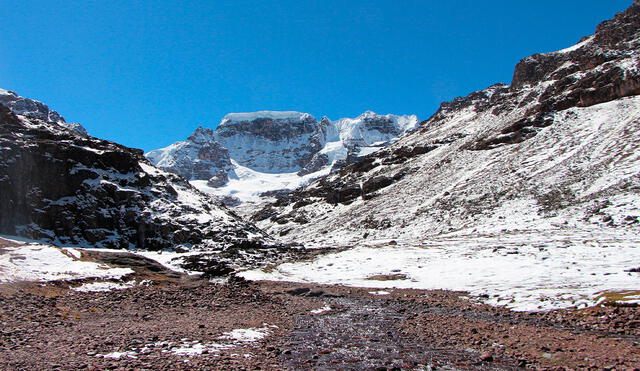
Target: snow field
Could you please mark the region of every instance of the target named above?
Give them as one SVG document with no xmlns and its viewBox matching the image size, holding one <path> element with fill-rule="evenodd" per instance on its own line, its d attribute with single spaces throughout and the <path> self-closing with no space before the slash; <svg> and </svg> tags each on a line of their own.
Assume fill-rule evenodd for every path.
<svg viewBox="0 0 640 371">
<path fill-rule="evenodd" d="M 489 304 L 506 307 L 518 311 L 542 311 L 562 308 L 598 305 L 602 291 L 634 290 L 640 287 L 640 274 L 627 271 L 640 265 L 640 238 L 619 240 L 611 236 L 571 235 L 535 233 L 483 237 L 459 236 L 424 241 L 420 246 L 389 246 L 379 247 L 361 246 L 345 251 L 322 256 L 311 262 L 285 263 L 268 273 L 258 270 L 245 271 L 241 274 L 245 279 L 305 282 L 376 288 L 442 289 L 467 292 Z M 395 275 L 407 278 L 388 281 L 371 280 L 367 278 L 377 275 Z M 380 295 L 385 291 L 373 292 Z"/>
</svg>

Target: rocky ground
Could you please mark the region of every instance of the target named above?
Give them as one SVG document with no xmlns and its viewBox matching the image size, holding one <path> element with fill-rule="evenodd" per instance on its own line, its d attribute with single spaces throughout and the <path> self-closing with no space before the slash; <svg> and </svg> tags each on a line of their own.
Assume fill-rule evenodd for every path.
<svg viewBox="0 0 640 371">
<path fill-rule="evenodd" d="M 410 290 L 380 290 L 288 283 L 231 281 L 225 284 L 216 284 L 196 278 L 156 271 L 145 276 L 144 269 L 137 269 L 138 278 L 150 279 L 144 284 L 129 289 L 103 292 L 80 292 L 69 289 L 78 283 L 7 283 L 0 285 L 0 369 L 92 369 L 305 369 L 368 370 L 473 369 L 558 368 L 629 369 L 640 366 L 640 310 L 635 307 L 600 307 L 583 310 L 565 310 L 542 313 L 519 313 L 471 302 L 458 292 Z"/>
</svg>

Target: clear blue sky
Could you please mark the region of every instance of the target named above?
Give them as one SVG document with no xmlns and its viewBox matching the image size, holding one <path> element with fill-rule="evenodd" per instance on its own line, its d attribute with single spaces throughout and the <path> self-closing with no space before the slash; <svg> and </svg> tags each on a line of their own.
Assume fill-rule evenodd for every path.
<svg viewBox="0 0 640 371">
<path fill-rule="evenodd" d="M 225 113 L 261 110 L 297 110 L 334 119 L 355 116 L 368 109 L 381 113 L 414 114 L 426 120 L 442 102 L 501 81 L 509 84 L 515 64 L 527 55 L 561 49 L 592 33 L 598 23 L 627 8 L 633 0 L 541 0 L 537 1 L 417 0 L 262 0 L 154 1 L 96 0 L 1 0 L 2 30 L 0 38 L 0 87 L 46 103 L 70 121 L 82 123 L 93 135 L 150 151 L 187 137 L 198 124 L 214 128 Z"/>
</svg>

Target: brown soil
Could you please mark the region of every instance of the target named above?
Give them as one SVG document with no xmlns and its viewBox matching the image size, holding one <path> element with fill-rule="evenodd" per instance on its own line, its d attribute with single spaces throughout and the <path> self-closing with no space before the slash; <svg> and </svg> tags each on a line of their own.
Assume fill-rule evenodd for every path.
<svg viewBox="0 0 640 371">
<path fill-rule="evenodd" d="M 203 281 L 165 281 L 153 285 L 100 293 L 84 293 L 67 290 L 65 283 L 36 284 L 26 283 L 0 286 L 0 369 L 299 369 L 426 369 L 430 368 L 453 369 L 578 368 L 582 367 L 627 369 L 640 366 L 640 313 L 638 308 L 594 308 L 578 311 L 558 311 L 538 314 L 520 313 L 473 303 L 461 298 L 463 293 L 441 291 L 391 290 L 391 295 L 371 295 L 368 289 L 272 282 L 213 284 Z M 176 355 L 169 350 L 185 342 L 220 343 L 223 332 L 241 328 L 260 328 L 271 324 L 269 337 L 253 343 L 239 344 L 235 348 L 193 356 Z M 99 356 L 114 352 L 131 352 L 136 358 L 111 359 Z M 329 306 L 330 310 L 316 314 L 310 311 Z"/>
</svg>

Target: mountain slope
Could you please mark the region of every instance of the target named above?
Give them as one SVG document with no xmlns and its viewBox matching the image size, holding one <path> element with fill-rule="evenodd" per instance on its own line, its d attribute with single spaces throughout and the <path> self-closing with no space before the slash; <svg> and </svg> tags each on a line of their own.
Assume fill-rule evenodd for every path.
<svg viewBox="0 0 640 371">
<path fill-rule="evenodd" d="M 59 244 L 99 247 L 150 249 L 203 248 L 221 250 L 233 247 L 254 247 L 274 246 L 273 241 L 253 225 L 242 220 L 210 197 L 199 192 L 179 176 L 159 170 L 150 165 L 141 151 L 79 134 L 62 126 L 58 123 L 33 117 L 18 116 L 0 103 L 0 215 L 0 233 L 23 236 Z"/>
<path fill-rule="evenodd" d="M 640 133 L 640 54 L 640 4 L 635 2 L 628 10 L 599 25 L 595 34 L 575 46 L 558 52 L 534 55 L 521 61 L 516 67 L 512 86 L 499 84 L 443 104 L 438 111 L 417 130 L 393 144 L 266 207 L 254 216 L 260 226 L 291 240 L 325 244 L 358 241 L 364 237 L 418 240 L 428 235 L 467 230 L 487 233 L 519 229 L 574 228 L 602 226 L 636 228 L 640 219 Z"/>
</svg>

